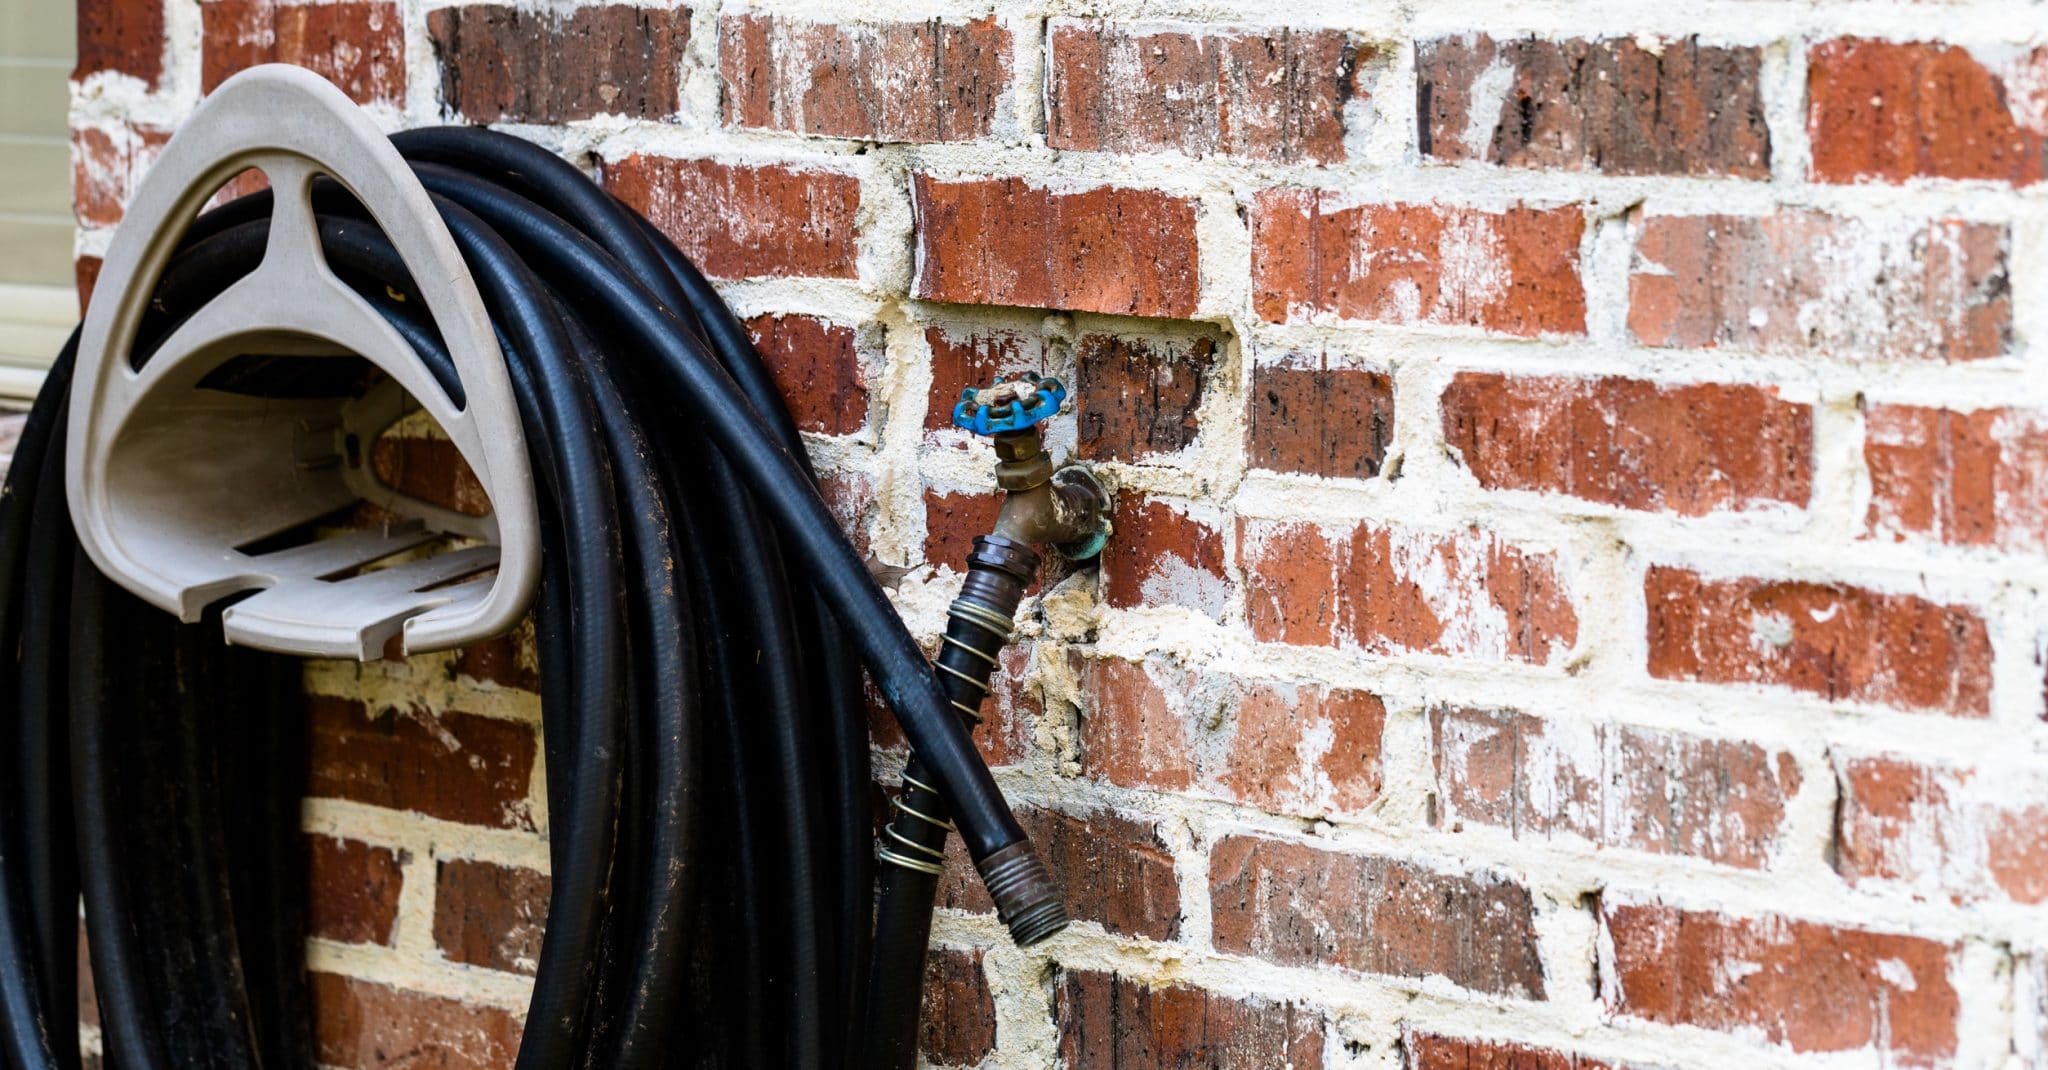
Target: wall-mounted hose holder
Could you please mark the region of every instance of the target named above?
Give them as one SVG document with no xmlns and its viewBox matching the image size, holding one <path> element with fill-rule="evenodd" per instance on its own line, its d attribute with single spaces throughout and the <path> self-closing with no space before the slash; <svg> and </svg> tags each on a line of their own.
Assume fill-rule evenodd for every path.
<svg viewBox="0 0 2048 1070">
<path fill-rule="evenodd" d="M 540 548 L 532 474 L 505 362 L 477 288 L 432 200 L 392 143 L 340 90 L 302 69 L 269 65 L 234 76 L 208 97 L 165 148 L 142 182 L 108 251 L 82 334 L 68 428 L 67 491 L 75 528 L 94 564 L 131 593 L 190 622 L 221 599 L 245 594 L 222 611 L 227 640 L 292 655 L 374 658 L 400 633 L 407 653 L 443 649 L 503 633 L 525 614 L 538 582 Z M 221 184 L 249 167 L 264 172 L 275 196 L 261 265 L 186 319 L 140 365 L 130 354 L 151 295 L 184 230 Z M 381 314 L 334 275 L 322 253 L 311 193 L 317 177 L 331 178 L 363 205 L 398 251 L 453 363 L 455 397 Z M 472 516 L 407 496 L 380 481 L 369 462 L 370 443 L 412 404 L 424 409 L 458 449 L 489 497 L 491 512 Z M 322 389 L 265 390 L 263 364 L 344 360 Z M 337 531 L 318 523 L 362 501 L 400 518 L 377 528 Z"/>
</svg>

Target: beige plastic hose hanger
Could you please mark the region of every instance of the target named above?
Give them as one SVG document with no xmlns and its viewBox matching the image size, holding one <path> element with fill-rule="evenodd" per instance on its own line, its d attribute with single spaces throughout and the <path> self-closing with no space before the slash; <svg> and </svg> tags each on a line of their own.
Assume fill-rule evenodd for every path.
<svg viewBox="0 0 2048 1070">
<path fill-rule="evenodd" d="M 472 278 L 426 191 L 385 136 L 342 92 L 310 72 L 277 64 L 251 69 L 226 81 L 172 138 L 137 190 L 107 254 L 81 337 L 68 429 L 67 492 L 75 528 L 92 561 L 123 588 L 191 623 L 222 598 L 253 591 L 222 611 L 228 642 L 308 656 L 374 658 L 401 631 L 407 653 L 450 648 L 504 632 L 521 620 L 537 587 L 540 554 L 534 488 L 505 361 Z M 275 196 L 265 252 L 259 266 L 178 325 L 138 371 L 130 358 L 143 312 L 182 232 L 224 181 L 253 166 L 265 173 Z M 400 254 L 453 360 L 465 400 L 452 401 L 394 327 L 332 273 L 322 254 L 310 194 L 316 176 L 334 179 L 362 203 Z M 488 494 L 491 512 L 473 516 L 404 495 L 375 476 L 370 444 L 415 402 L 446 432 Z M 238 390 L 223 366 L 248 358 L 364 360 L 377 369 L 334 397 L 266 396 Z M 378 528 L 328 533 L 314 522 L 360 502 L 369 502 L 402 519 Z"/>
</svg>

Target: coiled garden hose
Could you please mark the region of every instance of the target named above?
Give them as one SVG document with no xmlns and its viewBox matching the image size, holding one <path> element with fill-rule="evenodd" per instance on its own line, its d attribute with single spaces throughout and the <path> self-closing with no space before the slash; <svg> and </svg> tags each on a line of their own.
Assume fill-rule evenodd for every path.
<svg viewBox="0 0 2048 1070">
<path fill-rule="evenodd" d="M 512 376 L 541 502 L 542 580 L 533 611 L 540 664 L 553 890 L 519 1061 L 520 1067 L 863 1066 L 878 1037 L 913 1036 L 931 900 L 929 868 L 885 867 L 880 952 L 869 945 L 875 869 L 860 666 L 871 675 L 917 751 L 904 808 L 956 825 L 1017 940 L 1034 943 L 1066 923 L 1059 895 L 971 744 L 957 704 L 980 700 L 955 674 L 980 672 L 1028 579 L 1029 548 L 983 541 L 938 672 L 928 663 L 822 503 L 795 427 L 741 325 L 682 253 L 564 160 L 507 134 L 447 127 L 393 138 L 432 195 L 486 301 Z M 76 1068 L 76 904 L 82 892 L 107 1063 L 122 1068 L 312 1066 L 299 808 L 305 741 L 294 661 L 221 644 L 218 616 L 186 626 L 111 585 L 81 553 L 65 513 L 63 449 L 74 336 L 31 412 L 0 500 L 0 694 L 15 697 L 0 743 L 0 1069 Z M 452 363 L 395 250 L 342 187 L 322 182 L 313 193 L 328 266 L 403 334 L 451 398 L 462 396 Z M 259 192 L 206 213 L 188 228 L 137 334 L 136 366 L 185 318 L 253 269 L 265 251 L 270 195 Z M 307 388 L 307 361 L 260 361 L 234 388 L 283 397 Z M 905 856 L 929 860 L 944 834 L 899 821 Z M 922 899 L 923 923 L 899 925 L 889 904 Z M 906 896 L 891 891 L 903 872 L 926 881 Z"/>
</svg>

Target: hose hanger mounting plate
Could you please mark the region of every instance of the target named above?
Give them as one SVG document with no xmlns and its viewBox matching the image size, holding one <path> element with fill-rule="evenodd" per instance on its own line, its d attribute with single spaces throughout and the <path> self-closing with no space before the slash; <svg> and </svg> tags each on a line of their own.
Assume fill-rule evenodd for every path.
<svg viewBox="0 0 2048 1070">
<path fill-rule="evenodd" d="M 300 68 L 269 64 L 223 82 L 168 143 L 136 192 L 108 251 L 81 335 L 67 431 L 67 497 L 81 544 L 101 571 L 137 596 L 190 622 L 224 597 L 255 591 L 222 610 L 227 641 L 282 653 L 375 659 L 396 634 L 408 653 L 450 648 L 502 633 L 522 619 L 538 585 L 540 547 L 534 487 L 505 359 L 471 275 L 426 191 L 382 131 L 336 87 Z M 249 167 L 263 171 L 274 194 L 261 264 L 175 327 L 139 370 L 129 357 L 157 282 L 186 228 L 223 183 Z M 401 256 L 454 364 L 463 399 L 452 399 L 395 328 L 331 271 L 322 254 L 311 190 L 318 176 L 337 181 L 362 204 Z M 482 484 L 491 510 L 478 517 L 409 497 L 379 481 L 367 456 L 374 436 L 407 411 L 406 394 L 444 431 Z M 248 354 L 291 359 L 362 358 L 383 374 L 367 390 L 336 397 L 277 397 L 220 388 L 216 371 Z M 365 501 L 403 519 L 380 529 L 308 533 L 315 520 Z M 452 542 L 457 546 L 422 558 L 421 549 Z"/>
</svg>

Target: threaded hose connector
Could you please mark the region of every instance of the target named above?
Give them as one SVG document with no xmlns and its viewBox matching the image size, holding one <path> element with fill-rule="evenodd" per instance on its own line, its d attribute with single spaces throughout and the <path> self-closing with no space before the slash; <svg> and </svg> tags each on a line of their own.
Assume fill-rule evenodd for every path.
<svg viewBox="0 0 2048 1070">
<path fill-rule="evenodd" d="M 1069 924 L 1070 918 L 1060 890 L 1029 841 L 1025 839 L 1002 849 L 978 861 L 976 865 L 1000 918 L 1009 929 L 1016 944 L 1026 948 L 1053 936 Z"/>
</svg>

